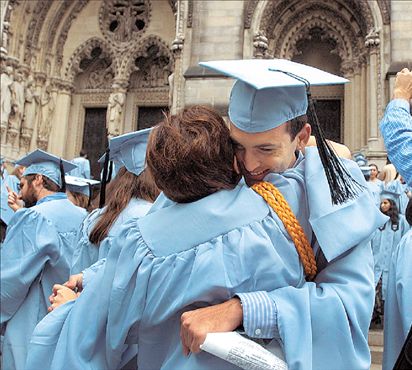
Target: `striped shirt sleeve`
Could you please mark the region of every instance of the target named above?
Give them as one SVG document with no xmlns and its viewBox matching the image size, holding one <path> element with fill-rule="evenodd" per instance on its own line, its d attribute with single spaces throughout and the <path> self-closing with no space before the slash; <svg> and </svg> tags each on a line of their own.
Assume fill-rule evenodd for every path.
<svg viewBox="0 0 412 370">
<path fill-rule="evenodd" d="M 266 291 L 256 291 L 258 292 L 242 293 L 237 294 L 241 301 L 243 310 L 243 325 L 245 332 L 249 337 L 253 338 L 270 339 L 274 338 L 279 339 L 277 324 L 277 308 L 275 303 L 268 295 Z"/>
<path fill-rule="evenodd" d="M 409 110 L 410 108 L 408 101 L 401 99 L 394 99 L 388 104 L 383 118 L 380 123 L 380 128 L 388 154 L 389 158 L 409 186 L 412 186 L 412 117 Z"/>
</svg>

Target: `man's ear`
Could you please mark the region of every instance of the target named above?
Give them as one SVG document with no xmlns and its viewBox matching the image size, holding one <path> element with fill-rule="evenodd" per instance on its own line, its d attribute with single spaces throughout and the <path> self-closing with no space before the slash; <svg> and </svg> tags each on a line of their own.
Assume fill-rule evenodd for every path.
<svg viewBox="0 0 412 370">
<path fill-rule="evenodd" d="M 37 186 L 42 185 L 43 185 L 43 176 L 39 174 L 36 174 L 34 180 L 33 179 L 33 184 Z"/>
<path fill-rule="evenodd" d="M 304 149 L 308 143 L 311 135 L 311 128 L 310 124 L 306 123 L 297 135 L 297 149 L 301 151 L 304 151 Z"/>
</svg>

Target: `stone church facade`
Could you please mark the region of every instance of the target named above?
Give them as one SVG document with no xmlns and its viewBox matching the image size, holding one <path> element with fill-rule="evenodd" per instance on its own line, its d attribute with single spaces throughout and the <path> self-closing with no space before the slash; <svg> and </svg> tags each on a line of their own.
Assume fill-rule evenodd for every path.
<svg viewBox="0 0 412 370">
<path fill-rule="evenodd" d="M 198 67 L 198 61 L 249 58 L 285 58 L 311 65 L 345 77 L 351 81 L 348 85 L 313 88 L 312 94 L 316 98 L 319 117 L 327 136 L 345 144 L 354 152 L 361 151 L 373 161 L 382 165 L 387 155 L 377 126 L 389 99 L 396 72 L 403 67 L 412 67 L 412 0 L 245 0 L 241 1 L 175 0 L 1 0 L 1 151 L 9 159 L 14 159 L 37 147 L 71 159 L 83 148 L 88 151 L 92 162 L 104 151 L 108 137 L 153 125 L 161 119 L 164 109 L 174 111 L 192 104 L 210 104 L 226 115 L 229 93 L 234 81 Z"/>
</svg>

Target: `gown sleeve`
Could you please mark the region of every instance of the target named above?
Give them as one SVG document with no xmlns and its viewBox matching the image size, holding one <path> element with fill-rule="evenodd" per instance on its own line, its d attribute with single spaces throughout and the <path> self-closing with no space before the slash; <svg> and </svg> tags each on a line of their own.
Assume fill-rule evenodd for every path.
<svg viewBox="0 0 412 370">
<path fill-rule="evenodd" d="M 61 240 L 55 228 L 49 220 L 36 211 L 31 209 L 23 209 L 16 212 L 11 222 L 7 231 L 7 235 L 1 250 L 1 322 L 2 324 L 11 318 L 23 302 L 33 281 L 37 278 L 43 269 L 46 263 L 53 264 L 59 260 L 61 245 Z"/>
<path fill-rule="evenodd" d="M 367 333 L 363 333 L 362 328 L 368 327 L 373 308 L 373 258 L 369 242 L 364 242 L 333 261 L 318 274 L 314 282 L 307 282 L 297 288 L 292 286 L 280 288 L 270 292 L 259 292 L 267 297 L 260 300 L 260 310 L 244 308 L 244 312 L 250 312 L 252 316 L 244 319 L 245 332 L 251 337 L 262 338 L 267 331 L 282 342 L 288 364 L 291 368 L 336 369 L 339 363 L 345 368 L 358 368 L 361 363 L 361 368 L 368 369 L 370 360 L 368 345 L 366 341 Z M 275 312 L 271 320 L 264 320 L 265 316 L 258 312 Z M 274 328 L 267 327 L 274 319 L 276 323 Z M 242 299 L 243 306 L 248 305 L 248 301 Z"/>
</svg>

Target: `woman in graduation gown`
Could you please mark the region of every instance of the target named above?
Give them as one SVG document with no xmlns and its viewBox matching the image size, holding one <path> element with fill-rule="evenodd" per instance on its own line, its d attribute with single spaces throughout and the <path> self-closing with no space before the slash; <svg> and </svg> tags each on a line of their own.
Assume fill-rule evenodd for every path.
<svg viewBox="0 0 412 370">
<path fill-rule="evenodd" d="M 80 231 L 77 245 L 74 252 L 71 270 L 71 274 L 78 274 L 98 261 L 106 257 L 112 242 L 125 222 L 133 218 L 143 217 L 151 207 L 159 192 L 151 176 L 145 169 L 145 156 L 148 137 L 151 129 L 146 129 L 112 138 L 109 142 L 110 158 L 123 165 L 116 177 L 110 184 L 109 198 L 105 207 L 93 211 L 85 220 Z"/>
<path fill-rule="evenodd" d="M 384 190 L 381 194 L 381 204 L 380 208 L 383 213 L 391 218 L 386 223 L 376 231 L 372 240 L 372 247 L 374 258 L 374 263 L 375 285 L 377 284 L 375 306 L 372 321 L 377 324 L 383 323 L 384 307 L 384 302 L 386 301 L 387 293 L 388 272 L 392 257 L 392 253 L 402 238 L 410 228 L 406 220 L 404 215 L 400 214 L 398 209 L 399 205 L 399 200 L 400 194 Z"/>
<path fill-rule="evenodd" d="M 411 266 L 412 260 L 412 229 L 410 229 L 403 237 L 397 247 L 395 248 L 390 262 L 387 291 L 387 299 L 385 300 L 384 333 L 384 341 L 383 370 L 389 370 L 393 369 L 409 331 L 412 330 L 412 270 Z M 412 228 L 412 199 L 410 199 L 406 209 L 405 216 L 408 223 Z"/>
<path fill-rule="evenodd" d="M 220 116 L 205 107 L 191 107 L 175 117 L 168 118 L 154 130 L 148 146 L 147 162 L 157 184 L 170 201 L 158 199 L 147 216 L 126 224 L 109 251 L 105 267 L 100 269 L 74 304 L 70 302 L 55 310 L 39 324 L 32 338 L 28 370 L 33 370 L 53 353 L 50 369 L 117 369 L 129 344 L 138 343 L 138 369 L 236 369 L 234 365 L 203 352 L 188 357 L 183 354 L 180 335 L 180 320 L 182 312 L 223 302 L 244 292 L 274 291 L 279 293 L 290 287 L 300 292 L 289 305 L 286 327 L 281 326 L 268 347 L 283 349 L 290 369 L 312 368 L 313 349 L 312 330 L 317 340 L 336 344 L 345 358 L 337 358 L 319 350 L 315 357 L 328 368 L 362 363 L 365 369 L 369 367 L 370 357 L 363 352 L 365 334 L 362 329 L 370 320 L 371 308 L 368 303 L 373 297 L 372 261 L 369 271 L 363 271 L 364 261 L 372 259 L 369 241 L 362 239 L 384 222 L 384 218 L 376 208 L 369 193 L 365 193 L 366 217 L 359 208 L 361 230 L 343 241 L 357 246 L 331 269 L 318 273 L 318 280 L 334 280 L 333 291 L 321 283 L 319 288 L 305 280 L 308 266 L 300 263 L 299 255 L 284 224 L 264 200 L 243 182 L 238 183 L 238 177 L 233 168 L 233 150 L 228 130 Z M 295 169 L 282 183 L 292 209 L 301 202 L 301 189 L 298 180 L 303 173 Z M 329 333 L 324 324 L 324 316 L 340 311 L 348 319 L 335 323 L 340 332 L 349 334 L 347 340 Z M 322 289 L 324 298 L 338 294 L 345 296 L 345 307 L 338 298 L 332 299 L 333 304 L 324 305 L 314 302 L 307 306 L 308 289 Z M 301 225 L 310 242 L 315 242 L 307 222 Z M 357 181 L 364 184 L 362 173 L 352 165 Z M 266 312 L 267 317 L 275 326 L 276 312 Z M 352 271 L 344 279 L 339 273 L 339 269 Z M 63 324 L 58 323 L 60 311 L 67 317 Z M 318 179 L 316 186 L 327 186 L 326 180 Z M 321 169 L 321 163 L 316 163 L 315 170 Z M 329 258 L 340 251 L 330 251 Z M 286 290 L 282 302 L 288 301 Z M 322 210 L 324 217 L 328 210 L 325 206 Z M 52 332 L 60 325 L 59 333 Z M 360 296 L 367 296 L 365 304 Z"/>
</svg>

